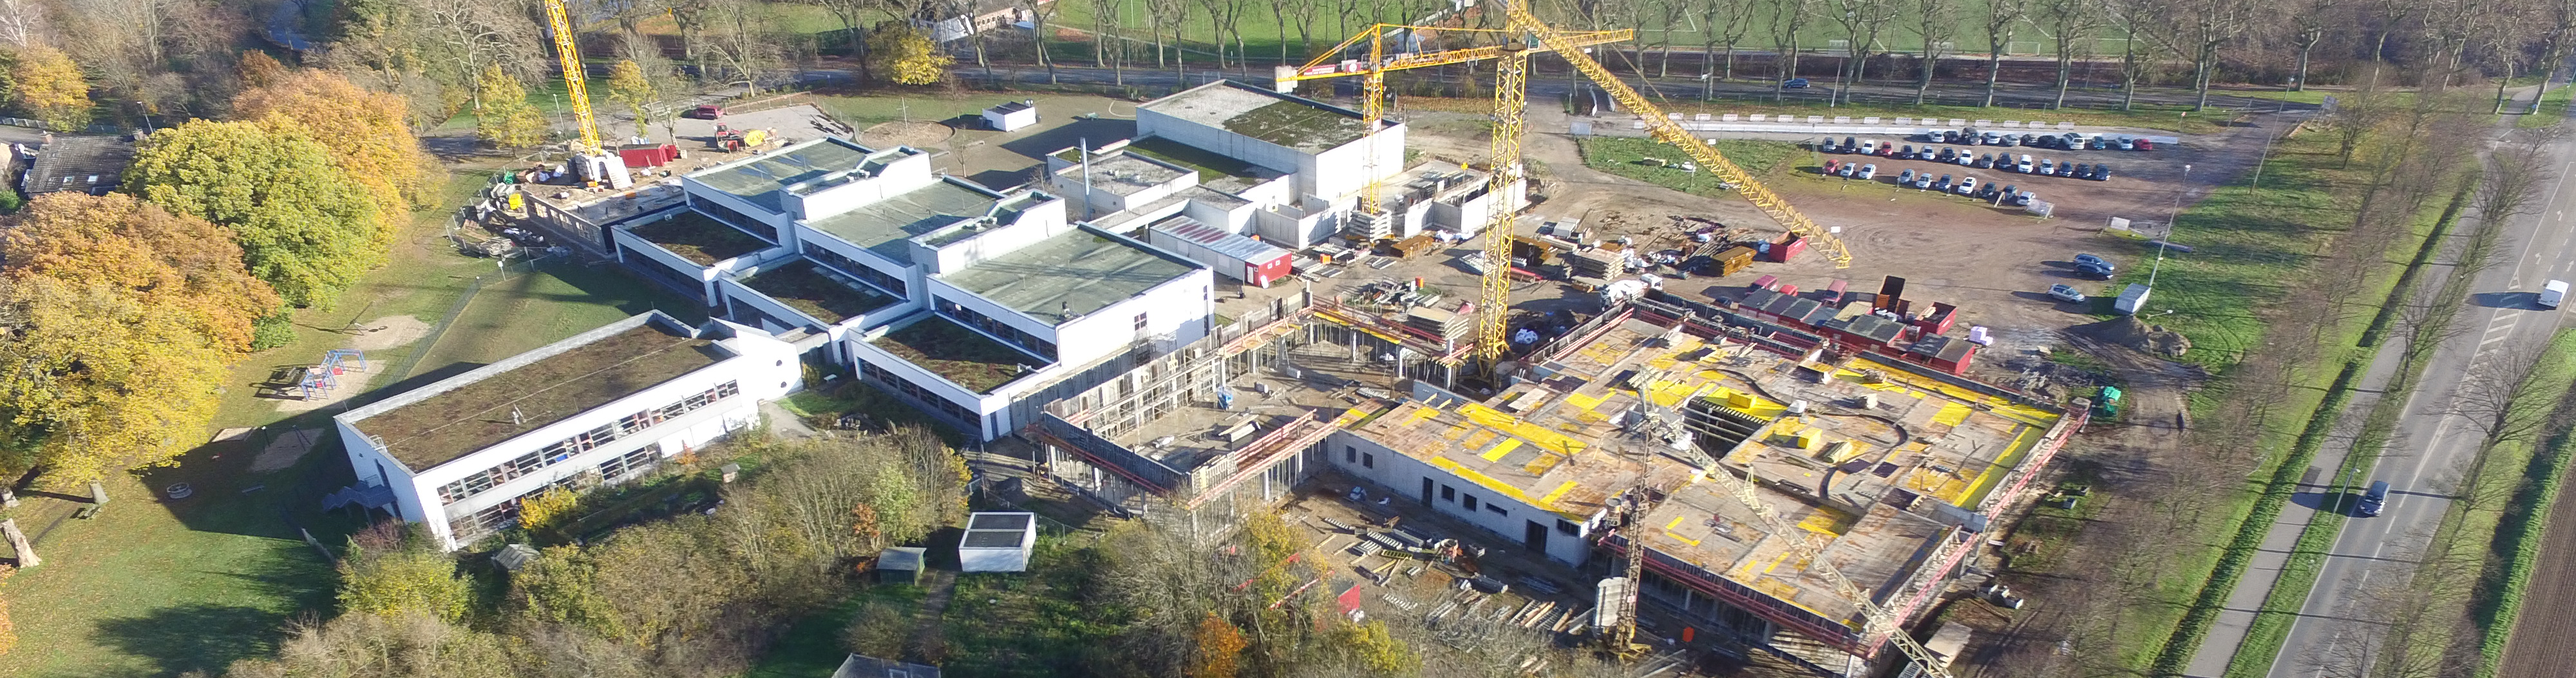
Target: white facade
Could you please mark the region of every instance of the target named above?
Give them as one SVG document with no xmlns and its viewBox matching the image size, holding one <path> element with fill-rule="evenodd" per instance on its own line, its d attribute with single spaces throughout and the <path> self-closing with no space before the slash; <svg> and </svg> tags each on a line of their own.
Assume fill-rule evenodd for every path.
<svg viewBox="0 0 2576 678">
<path fill-rule="evenodd" d="M 1349 431 L 1335 431 L 1323 441 L 1328 462 L 1340 471 L 1373 484 L 1369 492 L 1393 492 L 1405 500 L 1422 503 L 1439 512 L 1492 532 L 1500 541 L 1526 548 L 1532 535 L 1543 539 L 1543 550 L 1551 558 L 1570 565 L 1579 565 L 1591 556 L 1591 527 L 1598 525 L 1599 516 L 1568 516 L 1540 508 L 1522 497 L 1516 489 L 1491 487 L 1433 466 Z"/>
<path fill-rule="evenodd" d="M 960 538 L 959 557 L 962 572 L 1018 572 L 1026 570 L 1037 533 L 1034 514 L 1023 512 L 979 512 L 970 514 L 966 528 Z"/>
<path fill-rule="evenodd" d="M 446 549 L 455 549 L 515 519 L 515 505 L 525 496 L 584 477 L 612 483 L 633 477 L 665 458 L 702 446 L 759 420 L 758 402 L 782 397 L 800 386 L 801 368 L 794 346 L 749 328 L 720 322 L 703 329 L 688 327 L 657 312 L 635 316 L 440 382 L 433 383 L 334 417 L 335 426 L 361 483 L 388 486 L 395 499 L 395 511 L 406 521 L 425 523 Z M 406 466 L 380 436 L 369 434 L 367 420 L 529 365 L 649 323 L 680 336 L 708 337 L 722 357 L 703 367 L 425 468 Z M 604 429 L 617 432 L 614 438 L 575 452 L 557 445 Z M 654 413 L 648 425 L 622 427 L 640 413 Z"/>
</svg>

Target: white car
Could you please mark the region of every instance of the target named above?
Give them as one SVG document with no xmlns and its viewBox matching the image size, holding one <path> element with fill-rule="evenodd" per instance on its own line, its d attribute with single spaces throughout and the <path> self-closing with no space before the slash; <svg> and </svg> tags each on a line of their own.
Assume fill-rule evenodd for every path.
<svg viewBox="0 0 2576 678">
<path fill-rule="evenodd" d="M 2018 161 L 2014 168 L 2015 172 L 2027 174 L 2034 172 L 2035 166 L 2029 155 L 2023 155 Z"/>
<path fill-rule="evenodd" d="M 2552 309 L 2558 309 L 2569 292 L 2569 283 L 2558 280 L 2548 280 L 2538 297 L 2538 304 L 2545 308 Z"/>
<path fill-rule="evenodd" d="M 1978 184 L 1978 179 L 1974 177 L 1965 177 L 1959 181 L 1954 190 L 1958 195 L 1969 195 L 1974 192 Z"/>
<path fill-rule="evenodd" d="M 2063 284 L 2054 284 L 2049 289 L 2048 293 L 2051 297 L 2062 301 L 2074 303 L 2081 303 L 2087 301 L 2087 296 L 2082 293 L 2072 286 Z"/>
<path fill-rule="evenodd" d="M 1854 177 L 1855 179 L 1868 180 L 1874 178 L 1877 167 L 1873 162 L 1869 164 L 1864 164 Z"/>
</svg>

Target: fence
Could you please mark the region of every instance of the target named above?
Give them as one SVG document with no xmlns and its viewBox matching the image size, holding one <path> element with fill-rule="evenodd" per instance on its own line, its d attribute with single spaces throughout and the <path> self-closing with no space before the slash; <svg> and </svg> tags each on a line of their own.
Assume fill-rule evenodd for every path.
<svg viewBox="0 0 2576 678">
<path fill-rule="evenodd" d="M 460 295 L 450 308 L 422 339 L 414 344 L 416 348 L 403 358 L 397 367 L 387 372 L 395 383 L 411 376 L 421 361 L 434 350 L 445 332 L 478 295 L 485 285 L 509 280 L 538 270 L 540 263 L 550 257 L 539 257 L 512 262 L 499 263 L 496 272 L 480 275 L 469 281 Z"/>
</svg>

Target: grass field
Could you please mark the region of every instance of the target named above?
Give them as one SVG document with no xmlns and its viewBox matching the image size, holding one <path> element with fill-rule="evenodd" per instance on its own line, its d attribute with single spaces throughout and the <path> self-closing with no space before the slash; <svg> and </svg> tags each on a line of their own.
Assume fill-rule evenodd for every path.
<svg viewBox="0 0 2576 678">
<path fill-rule="evenodd" d="M 359 524 L 352 516 L 317 512 L 318 496 L 351 481 L 335 439 L 327 437 L 291 468 L 263 474 L 249 470 L 257 445 L 285 430 L 324 428 L 331 410 L 290 414 L 254 391 L 280 367 L 312 363 L 325 350 L 346 345 L 348 328 L 397 315 L 435 323 L 449 311 L 475 276 L 493 272 L 492 261 L 461 256 L 440 236 L 448 215 L 488 178 L 481 173 L 456 173 L 436 208 L 416 215 L 387 267 L 368 274 L 333 307 L 298 311 L 295 343 L 250 356 L 236 367 L 215 427 L 269 427 L 250 434 L 248 444 L 210 444 L 183 457 L 179 466 L 111 477 L 107 487 L 114 501 L 96 520 L 56 520 L 72 510 L 71 502 L 36 497 L 10 513 L 30 528 L 46 564 L 17 575 L 5 590 L 22 639 L 16 651 L 0 658 L 0 676 L 167 676 L 195 669 L 218 670 L 238 658 L 269 652 L 287 621 L 304 612 L 328 613 L 334 578 L 323 556 L 300 540 L 299 524 L 332 549 Z M 615 271 L 567 264 L 485 287 L 420 365 L 425 374 L 443 362 L 490 362 L 639 310 L 660 306 L 696 321 L 695 307 Z M 397 365 L 421 347 L 416 345 L 369 352 L 375 366 Z M 195 492 L 185 500 L 161 500 L 162 489 L 185 481 Z"/>
<path fill-rule="evenodd" d="M 2481 593 L 2472 617 L 2483 633 L 2479 677 L 2494 676 L 2507 643 L 2514 633 L 2533 568 L 2537 565 L 2552 510 L 2569 471 L 2567 462 L 2576 449 L 2576 432 L 2561 429 L 2542 441 L 2547 452 L 2528 457 L 2517 493 L 2505 505 L 2525 509 L 2504 514 L 2495 528 L 2487 571 L 2492 589 Z M 2559 397 L 2576 376 L 2576 330 L 2562 330 L 2553 340 L 2541 369 L 2535 369 L 2526 385 L 2544 385 L 2561 391 Z M 2539 398 L 2542 393 L 2527 393 L 2530 397 Z"/>
<path fill-rule="evenodd" d="M 1622 137 L 1590 137 L 1579 140 L 1586 167 L 1698 195 L 1724 197 L 1733 195 L 1705 168 L 1696 172 L 1685 172 L 1678 166 L 1690 157 L 1683 151 L 1650 139 Z M 1787 142 L 1723 139 L 1714 144 L 1719 153 L 1756 176 L 1771 174 L 1780 164 L 1802 153 L 1795 144 Z M 1655 166 L 1644 163 L 1642 159 L 1650 157 L 1668 161 L 1670 166 Z"/>
<path fill-rule="evenodd" d="M 2552 89 L 2542 95 L 2536 111 L 2516 118 L 2515 125 L 2522 128 L 2536 128 L 2554 126 L 2566 118 L 2571 95 L 2576 95 L 2576 86 L 2563 85 Z"/>
</svg>

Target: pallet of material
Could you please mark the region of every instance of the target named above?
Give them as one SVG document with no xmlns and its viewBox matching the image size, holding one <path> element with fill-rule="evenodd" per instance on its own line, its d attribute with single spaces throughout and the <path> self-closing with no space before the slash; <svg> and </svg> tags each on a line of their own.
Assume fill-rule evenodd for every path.
<svg viewBox="0 0 2576 678">
<path fill-rule="evenodd" d="M 1565 255 L 1564 260 L 1572 276 L 1607 279 L 1618 277 L 1624 270 L 1624 258 L 1603 248 L 1586 252 L 1575 252 Z"/>
<path fill-rule="evenodd" d="M 1410 310 L 1406 322 L 1408 326 L 1445 339 L 1455 339 L 1465 334 L 1471 326 L 1471 319 L 1452 312 L 1430 307 L 1415 307 Z"/>
</svg>

